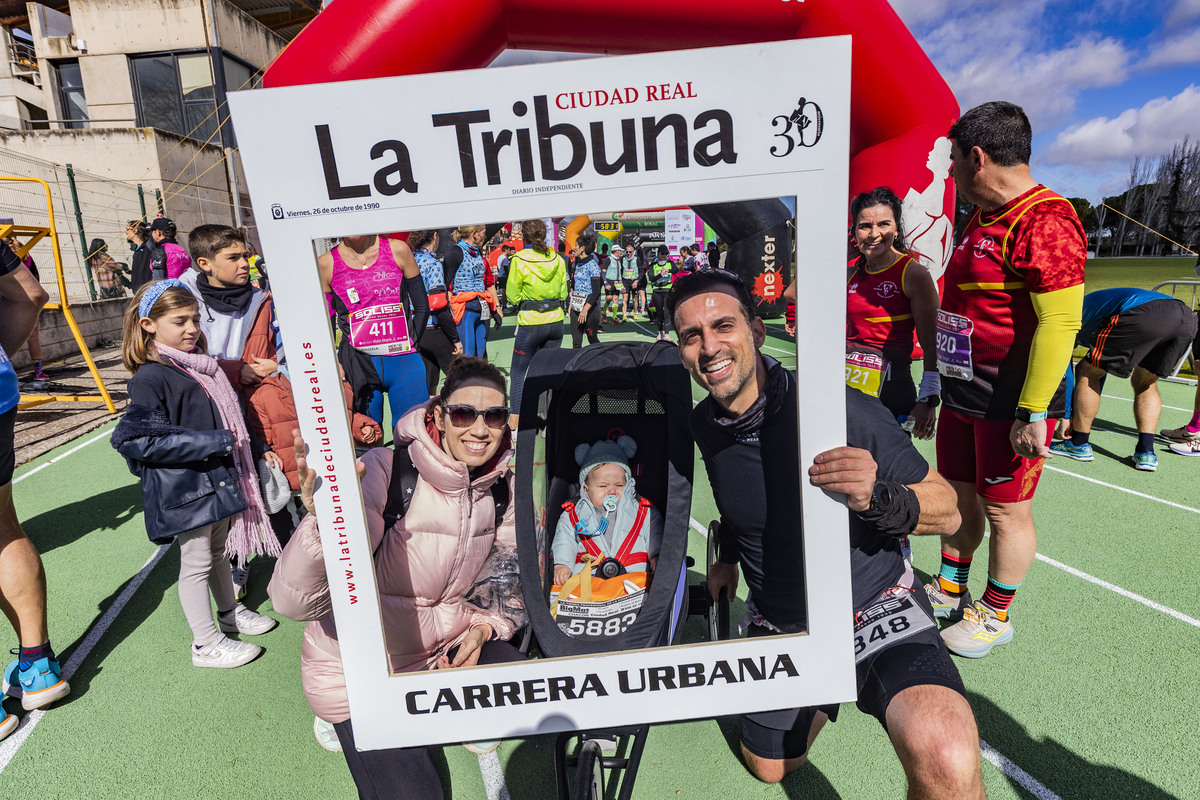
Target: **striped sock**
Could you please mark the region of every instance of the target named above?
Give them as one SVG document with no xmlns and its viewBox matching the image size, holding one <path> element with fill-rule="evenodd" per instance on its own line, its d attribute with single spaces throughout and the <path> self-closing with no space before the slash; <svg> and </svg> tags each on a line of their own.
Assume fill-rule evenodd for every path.
<svg viewBox="0 0 1200 800">
<path fill-rule="evenodd" d="M 996 581 L 989 572 L 985 593 L 980 601 L 994 611 L 1000 621 L 1007 621 L 1008 610 L 1020 585 L 1009 585 Z"/>
<path fill-rule="evenodd" d="M 972 557 L 959 558 L 942 550 L 941 555 L 941 566 L 938 578 L 942 591 L 952 596 L 960 596 L 967 591 L 967 583 Z"/>
<path fill-rule="evenodd" d="M 48 640 L 46 643 L 32 648 L 20 647 L 18 659 L 19 663 L 19 668 L 24 670 L 29 668 L 36 661 L 43 658 L 55 659 L 55 654 Z"/>
</svg>

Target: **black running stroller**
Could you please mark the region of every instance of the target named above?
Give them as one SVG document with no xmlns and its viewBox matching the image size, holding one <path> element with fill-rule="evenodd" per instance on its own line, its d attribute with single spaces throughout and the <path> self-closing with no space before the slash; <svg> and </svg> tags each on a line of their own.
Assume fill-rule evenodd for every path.
<svg viewBox="0 0 1200 800">
<path fill-rule="evenodd" d="M 690 378 L 671 343 L 621 343 L 592 345 L 581 350 L 544 349 L 534 357 L 526 374 L 517 441 L 515 502 L 520 569 L 531 634 L 544 657 L 561 657 L 667 645 L 677 642 L 689 612 L 714 616 L 704 586 L 687 587 L 686 575 L 692 561 L 687 557 L 694 447 L 688 426 L 692 407 Z M 571 636 L 562 630 L 548 607 L 553 570 L 550 545 L 564 503 L 579 496 L 579 468 L 573 452 L 578 444 L 616 438 L 626 433 L 639 444 L 630 462 L 639 495 L 649 499 L 664 517 L 664 533 L 657 568 L 635 620 L 617 634 L 604 637 Z M 561 735 L 556 744 L 556 773 L 559 799 L 603 797 L 603 769 L 625 769 L 619 798 L 630 798 L 649 725 Z M 600 743 L 623 737 L 627 752 L 625 758 L 603 758 Z M 577 736 L 581 743 L 575 755 L 567 755 L 569 741 Z M 576 766 L 575 790 L 568 788 L 568 767 Z M 723 604 L 727 635 L 727 604 Z"/>
</svg>

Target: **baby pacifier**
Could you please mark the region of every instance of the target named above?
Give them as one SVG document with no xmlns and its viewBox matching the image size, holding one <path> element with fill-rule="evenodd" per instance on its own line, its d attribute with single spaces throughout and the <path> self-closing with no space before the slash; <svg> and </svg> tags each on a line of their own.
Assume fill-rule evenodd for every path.
<svg viewBox="0 0 1200 800">
<path fill-rule="evenodd" d="M 618 502 L 617 497 L 610 495 L 603 500 L 603 505 L 607 512 L 612 512 L 616 510 Z"/>
</svg>

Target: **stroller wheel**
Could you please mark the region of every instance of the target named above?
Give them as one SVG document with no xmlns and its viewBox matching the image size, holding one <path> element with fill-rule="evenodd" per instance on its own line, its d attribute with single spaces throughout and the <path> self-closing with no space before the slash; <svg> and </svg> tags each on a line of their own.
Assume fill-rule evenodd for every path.
<svg viewBox="0 0 1200 800">
<path fill-rule="evenodd" d="M 578 755 L 578 763 L 576 768 L 575 779 L 571 800 L 604 800 L 604 772 L 601 760 L 602 752 L 600 744 L 592 739 L 583 742 Z"/>
<path fill-rule="evenodd" d="M 730 600 L 727 591 L 723 588 L 718 599 L 710 602 L 705 614 L 708 624 L 709 637 L 710 641 L 722 641 L 730 639 Z M 718 544 L 719 522 L 714 520 L 709 525 L 707 541 L 706 576 L 717 561 L 718 557 Z"/>
</svg>

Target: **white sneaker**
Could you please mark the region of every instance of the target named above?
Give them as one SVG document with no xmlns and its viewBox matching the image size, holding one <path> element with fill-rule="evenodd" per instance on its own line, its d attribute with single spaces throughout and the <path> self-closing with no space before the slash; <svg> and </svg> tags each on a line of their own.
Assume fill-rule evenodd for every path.
<svg viewBox="0 0 1200 800">
<path fill-rule="evenodd" d="M 327 751 L 341 753 L 343 749 L 333 724 L 324 720 L 319 717 L 314 717 L 314 734 L 319 744 Z"/>
<path fill-rule="evenodd" d="M 1171 444 L 1168 449 L 1175 453 L 1186 456 L 1200 456 L 1200 438 L 1183 441 L 1177 441 Z"/>
<path fill-rule="evenodd" d="M 1159 435 L 1174 442 L 1191 442 L 1200 441 L 1200 433 L 1191 431 L 1185 426 L 1173 429 L 1161 429 Z"/>
<path fill-rule="evenodd" d="M 0 714 L 5 715 L 0 718 L 0 740 L 4 739 L 18 727 L 19 721 L 16 715 L 10 714 L 2 708 L 0 708 Z"/>
<path fill-rule="evenodd" d="M 972 606 L 973 602 L 969 590 L 960 595 L 952 595 L 944 592 L 936 575 L 932 581 L 924 586 L 926 594 L 933 608 L 935 618 L 943 618 L 956 620 L 961 618 L 965 609 Z"/>
<path fill-rule="evenodd" d="M 941 630 L 941 636 L 948 650 L 958 655 L 973 658 L 980 658 L 986 656 L 994 646 L 1009 643 L 1013 637 L 1013 628 L 1011 622 L 998 620 L 995 611 L 981 603 L 977 603 L 964 609 L 962 621 Z"/>
<path fill-rule="evenodd" d="M 231 634 L 258 635 L 263 634 L 275 628 L 278 623 L 275 619 L 250 610 L 239 602 L 230 612 L 217 614 L 218 625 L 222 633 Z"/>
<path fill-rule="evenodd" d="M 231 640 L 226 637 L 222 637 L 216 641 L 198 648 L 192 645 L 192 664 L 197 667 L 228 668 L 235 668 L 251 662 L 262 653 L 263 648 L 253 643 Z"/>
</svg>

